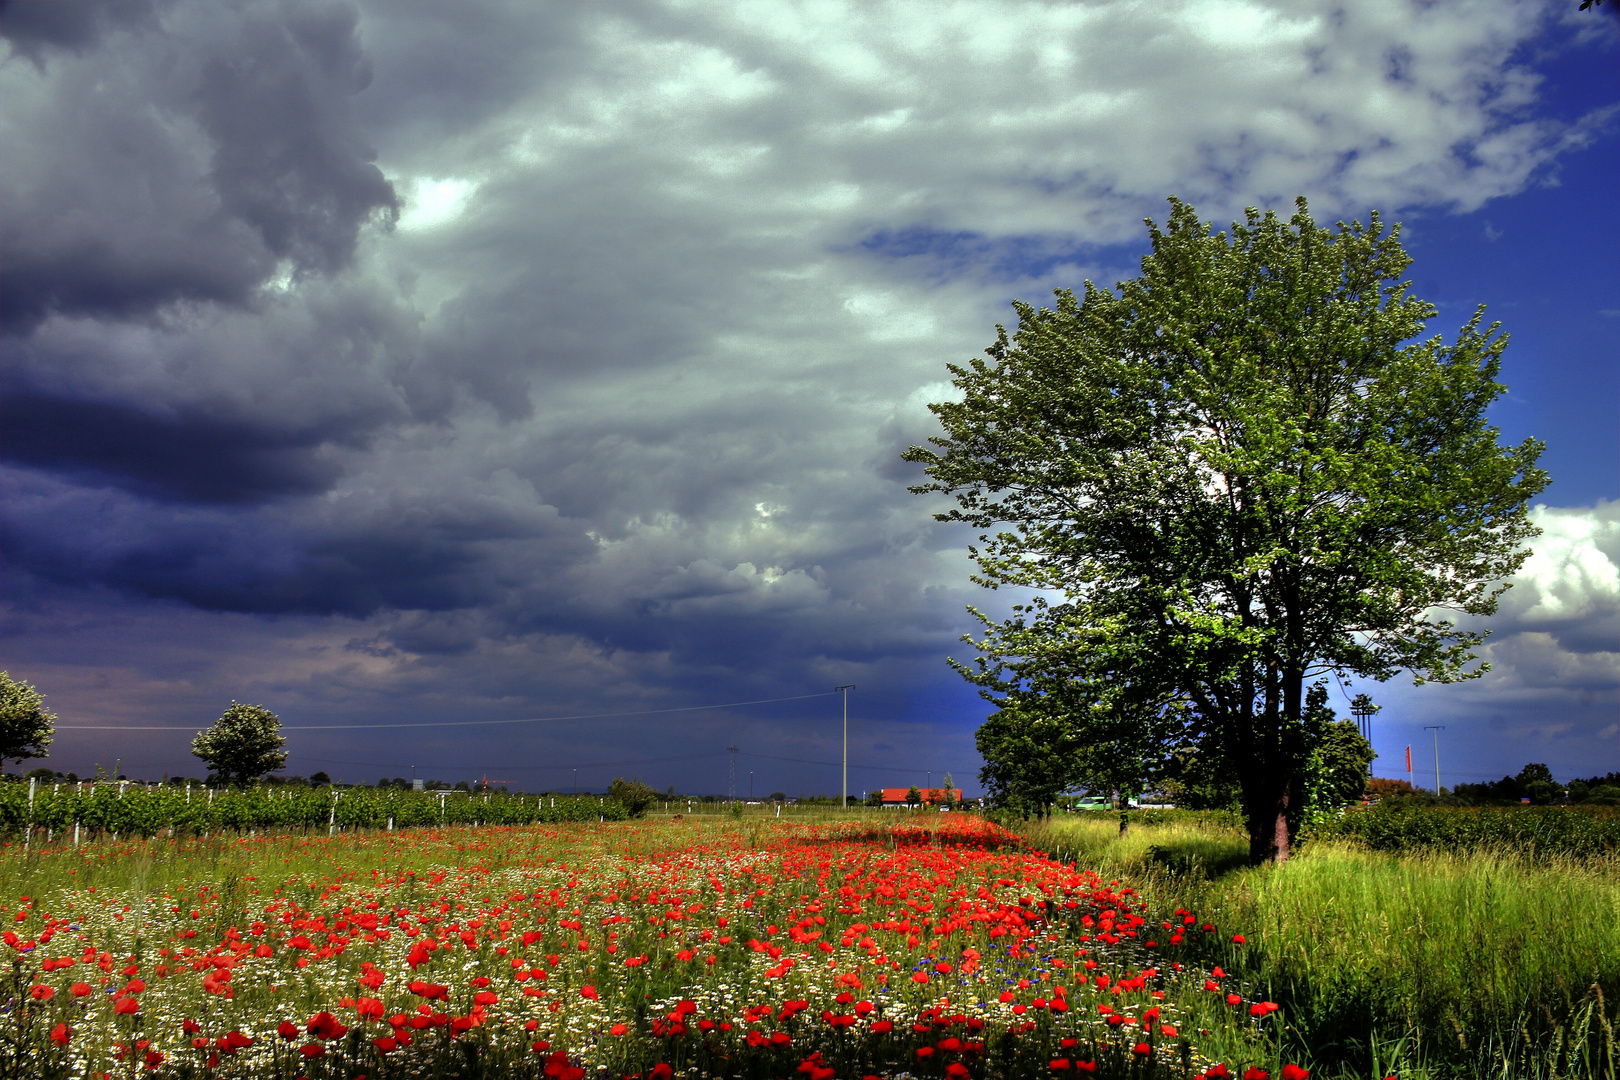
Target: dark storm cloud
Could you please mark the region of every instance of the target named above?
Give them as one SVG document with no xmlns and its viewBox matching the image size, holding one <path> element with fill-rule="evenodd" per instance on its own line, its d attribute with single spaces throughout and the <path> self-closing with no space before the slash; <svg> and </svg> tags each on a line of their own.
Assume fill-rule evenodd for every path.
<svg viewBox="0 0 1620 1080">
<path fill-rule="evenodd" d="M 352 492 L 315 502 L 267 504 L 244 513 L 229 506 L 159 506 L 121 491 L 89 488 L 35 473 L 7 469 L 1 478 L 12 508 L 0 523 L 0 540 L 14 566 L 59 584 L 95 582 L 147 596 L 173 598 L 206 610 L 363 617 L 381 609 L 452 610 L 496 604 L 509 592 L 513 575 L 552 576 L 591 548 L 577 528 L 558 521 L 555 514 L 484 490 L 441 491 L 417 499 Z"/>
<path fill-rule="evenodd" d="M 43 66 L 46 53 L 53 49 L 78 54 L 99 43 L 104 32 L 109 26 L 142 27 L 153 25 L 151 4 L 143 0 L 84 0 L 68 3 L 37 2 L 33 0 L 0 0 L 0 38 L 10 43 L 17 53 Z"/>
<path fill-rule="evenodd" d="M 289 3 L 240 7 L 169 4 L 145 22 L 86 13 L 59 25 L 35 10 L 79 5 L 27 4 L 15 28 L 21 50 L 55 42 L 67 50 L 51 57 L 48 81 L 8 87 L 6 106 L 13 144 L 0 188 L 0 211 L 7 230 L 6 287 L 0 294 L 0 327 L 12 334 L 28 332 L 51 314 L 142 317 L 179 301 L 244 303 L 274 274 L 335 270 L 351 259 L 360 228 L 369 220 L 391 221 L 399 203 L 353 120 L 353 99 L 370 81 L 352 7 Z"/>
<path fill-rule="evenodd" d="M 350 100 L 369 85 L 372 71 L 357 36 L 358 11 L 348 6 L 326 3 L 291 4 L 273 12 L 250 6 L 238 39 L 225 55 L 213 57 L 203 67 L 197 93 L 201 123 L 214 142 L 212 177 L 225 210 L 253 226 L 272 255 L 291 259 L 300 270 L 333 271 L 351 258 L 360 226 L 378 210 L 391 222 L 400 204 L 353 119 Z"/>
<path fill-rule="evenodd" d="M 965 535 L 934 523 L 899 452 L 938 430 L 925 405 L 949 394 L 942 365 L 979 354 L 1012 293 L 1035 301 L 1133 244 L 1168 190 L 1241 204 L 1271 190 L 1311 192 L 1315 208 L 1479 202 L 1523 185 L 1562 145 L 1525 111 L 1529 84 L 1508 59 L 1537 17 L 1516 9 L 1398 11 L 1384 20 L 1296 5 L 1015 5 L 920 12 L 903 6 L 252 3 L 172 0 L 136 20 L 94 10 L 17 28 L 4 65 L 3 285 L 0 289 L 0 485 L 8 603 L 30 603 L 23 633 L 94 709 L 136 715 L 75 669 L 74 641 L 104 657 L 156 712 L 172 697 L 206 713 L 212 696 L 285 703 L 289 722 L 414 714 L 504 716 L 772 696 L 857 681 L 894 719 L 925 726 L 938 702 L 973 698 L 941 663 L 968 625 Z M 591 741 L 642 740 L 672 753 L 683 727 L 645 724 L 533 738 L 548 755 Z M 1409 82 L 1387 87 L 1379 61 L 1393 39 L 1411 44 Z M 780 715 L 740 717 L 737 730 L 781 739 Z M 1558 640 L 1575 643 L 1588 617 L 1565 612 Z M 730 719 L 688 729 L 724 747 Z M 1200 146 L 1237 147 L 1213 168 Z"/>
<path fill-rule="evenodd" d="M 11 388 L 0 399 L 0 421 L 5 435 L 0 441 L 0 460 L 81 475 L 90 481 L 103 480 L 163 499 L 248 504 L 279 496 L 309 494 L 328 489 L 340 472 L 337 462 L 318 453 L 335 433 L 309 430 L 277 430 L 263 426 L 269 417 L 246 421 L 213 417 L 188 408 L 160 417 L 126 404 L 78 400 Z"/>
</svg>

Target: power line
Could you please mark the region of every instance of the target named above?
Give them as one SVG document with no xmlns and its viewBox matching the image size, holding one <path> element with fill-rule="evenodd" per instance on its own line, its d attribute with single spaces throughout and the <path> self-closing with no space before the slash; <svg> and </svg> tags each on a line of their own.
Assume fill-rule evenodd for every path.
<svg viewBox="0 0 1620 1080">
<path fill-rule="evenodd" d="M 739 751 L 746 756 L 778 761 L 827 766 L 836 768 L 840 766 L 840 762 L 834 762 L 759 754 L 745 751 Z M 894 772 L 893 767 L 883 766 L 873 766 L 849 765 L 850 769 L 861 769 L 871 771 L 879 771 Z"/>
<path fill-rule="evenodd" d="M 504 762 L 497 765 L 485 764 L 454 764 L 436 763 L 435 767 L 445 771 L 481 770 L 495 768 L 511 771 L 550 771 L 583 768 L 604 768 L 630 765 L 688 761 L 712 758 L 725 751 L 714 751 L 705 753 L 673 757 L 664 756 L 655 758 L 556 765 L 521 765 Z M 402 769 L 408 767 L 392 763 L 321 758 L 297 753 L 298 760 L 326 764 L 336 764 L 375 767 L 389 769 Z"/>
<path fill-rule="evenodd" d="M 662 715 L 810 699 L 834 695 L 831 691 L 802 695 L 707 705 L 606 713 L 523 718 L 432 722 L 409 722 L 282 726 L 281 731 L 314 731 L 409 728 L 438 728 L 533 723 Z M 73 730 L 151 731 L 196 732 L 193 727 L 134 725 L 58 725 L 56 731 Z"/>
</svg>

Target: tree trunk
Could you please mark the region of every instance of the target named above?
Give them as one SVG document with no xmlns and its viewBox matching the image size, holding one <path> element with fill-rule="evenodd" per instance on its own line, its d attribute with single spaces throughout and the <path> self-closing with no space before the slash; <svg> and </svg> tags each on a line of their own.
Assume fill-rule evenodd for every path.
<svg viewBox="0 0 1620 1080">
<path fill-rule="evenodd" d="M 1290 811 L 1297 797 L 1294 770 L 1274 770 L 1262 765 L 1242 777 L 1245 822 L 1250 840 L 1250 862 L 1254 865 L 1270 862 L 1280 863 L 1287 860 L 1291 852 Z"/>
</svg>

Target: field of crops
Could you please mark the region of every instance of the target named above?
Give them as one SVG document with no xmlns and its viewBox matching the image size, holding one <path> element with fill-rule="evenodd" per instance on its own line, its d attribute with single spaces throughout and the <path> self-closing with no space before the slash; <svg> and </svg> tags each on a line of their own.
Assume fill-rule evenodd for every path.
<svg viewBox="0 0 1620 1080">
<path fill-rule="evenodd" d="M 502 793 L 412 792 L 396 789 L 281 787 L 222 788 L 184 787 L 113 782 L 33 784 L 14 781 L 0 784 L 0 834 L 28 835 L 37 830 L 43 840 L 100 837 L 200 836 L 225 830 L 300 829 L 388 829 L 424 826 L 620 821 L 630 816 L 619 802 L 596 796 L 519 796 Z"/>
<path fill-rule="evenodd" d="M 1188 912 L 1150 912 L 1129 885 L 1047 857 L 996 826 L 956 814 L 943 825 L 869 822 L 817 825 L 674 821 L 195 840 L 152 839 L 101 845 L 7 846 L 0 861 L 9 985 L 0 990 L 0 1056 L 41 1077 L 252 1076 L 808 1077 L 1239 1076 L 1305 1077 L 1306 1068 L 1276 1059 L 1274 1032 L 1285 1017 L 1222 970 L 1197 963 L 1210 941 L 1230 950 L 1242 936 Z"/>
</svg>

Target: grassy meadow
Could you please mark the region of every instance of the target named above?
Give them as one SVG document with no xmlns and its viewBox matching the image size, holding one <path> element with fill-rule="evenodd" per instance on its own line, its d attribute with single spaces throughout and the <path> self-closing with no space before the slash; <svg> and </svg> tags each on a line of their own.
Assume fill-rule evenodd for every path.
<svg viewBox="0 0 1620 1080">
<path fill-rule="evenodd" d="M 1317 1076 L 1486 1077 L 1615 1077 L 1615 1026 L 1620 1020 L 1620 855 L 1611 849 L 1580 856 L 1488 847 L 1465 851 L 1376 852 L 1339 839 L 1312 842 L 1284 866 L 1247 867 L 1245 835 L 1213 815 L 1149 815 L 1160 820 L 1133 825 L 1122 838 L 1114 815 L 1068 815 L 1026 831 L 1037 847 L 1134 882 L 1153 906 L 1196 909 L 1226 926 L 1244 927 L 1245 945 L 1220 947 L 1214 959 L 1257 983 L 1290 1019 L 1283 1038 L 1318 1062 Z"/>
</svg>

